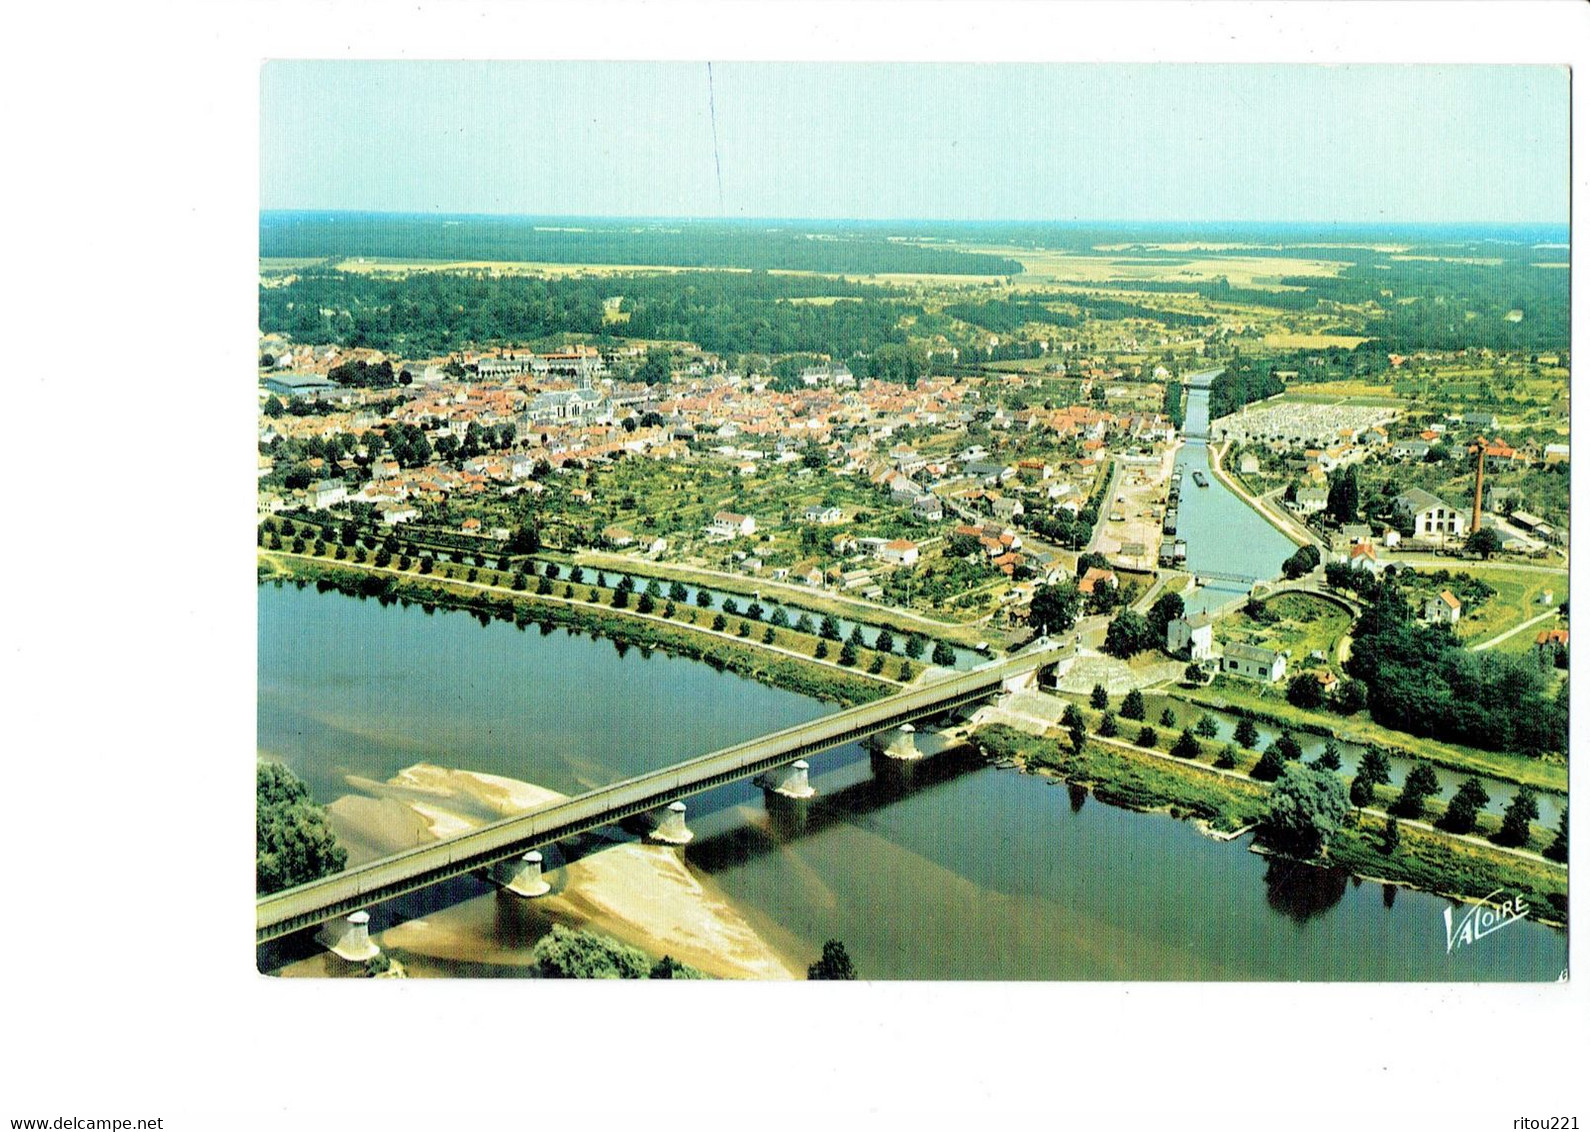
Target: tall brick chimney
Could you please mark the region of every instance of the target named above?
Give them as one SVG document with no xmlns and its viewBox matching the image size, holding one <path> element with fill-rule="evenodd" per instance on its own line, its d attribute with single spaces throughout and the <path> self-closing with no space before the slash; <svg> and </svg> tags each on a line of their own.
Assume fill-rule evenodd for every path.
<svg viewBox="0 0 1590 1132">
<path fill-rule="evenodd" d="M 1477 447 L 1476 479 L 1474 493 L 1472 531 L 1479 531 L 1481 523 L 1483 478 L 1486 452 L 1485 444 L 1481 442 Z"/>
</svg>

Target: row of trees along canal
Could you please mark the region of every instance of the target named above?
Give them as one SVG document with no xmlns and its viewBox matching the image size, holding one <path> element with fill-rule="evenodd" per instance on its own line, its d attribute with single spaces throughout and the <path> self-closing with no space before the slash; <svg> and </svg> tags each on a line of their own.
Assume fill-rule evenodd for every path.
<svg viewBox="0 0 1590 1132">
<path fill-rule="evenodd" d="M 1519 787 L 1499 819 L 1481 813 L 1491 800 L 1484 784 L 1473 775 L 1462 782 L 1444 806 L 1434 802 L 1442 790 L 1431 765 L 1416 760 L 1406 771 L 1400 790 L 1391 789 L 1392 771 L 1387 751 L 1373 744 L 1366 748 L 1350 784 L 1343 781 L 1341 750 L 1329 737 L 1315 758 L 1304 762 L 1302 745 L 1288 730 L 1280 732 L 1254 762 L 1252 754 L 1259 744 L 1259 730 L 1250 718 L 1242 717 L 1232 738 L 1218 751 L 1207 742 L 1218 734 L 1214 719 L 1207 714 L 1178 734 L 1168 707 L 1156 726 L 1147 721 L 1147 704 L 1141 690 L 1128 691 L 1115 712 L 1104 686 L 1096 684 L 1089 699 L 1090 712 L 1070 703 L 1060 721 L 1068 736 L 1057 762 L 1037 754 L 1037 764 L 1089 774 L 1088 734 L 1149 750 L 1164 750 L 1175 759 L 1212 765 L 1215 769 L 1243 773 L 1254 782 L 1272 784 L 1259 836 L 1277 850 L 1306 859 L 1317 856 L 1342 827 L 1349 811 L 1375 807 L 1385 811 L 1380 852 L 1394 853 L 1400 834 L 1398 820 L 1428 822 L 1447 834 L 1484 836 L 1499 847 L 1535 850 L 1551 861 L 1567 863 L 1567 808 L 1562 809 L 1554 832 L 1541 834 L 1531 824 L 1539 815 L 1538 797 L 1532 787 Z M 1491 891 L 1483 877 L 1444 877 L 1442 890 L 1480 896 Z M 1232 794 L 1233 814 L 1225 824 L 1234 829 L 1247 807 Z M 1542 892 L 1546 905 L 1560 913 L 1565 909 L 1557 891 Z M 1207 819 L 1217 819 L 1218 812 L 1206 807 L 1197 811 Z M 1123 798 L 1149 804 L 1128 788 Z M 1111 784 L 1100 791 L 1102 796 L 1115 794 Z"/>
<path fill-rule="evenodd" d="M 813 658 L 823 660 L 837 647 L 836 661 L 848 667 L 859 664 L 861 648 L 876 653 L 865 669 L 871 674 L 883 673 L 882 658 L 898 653 L 908 660 L 952 668 L 958 660 L 954 647 L 924 634 L 851 624 L 848 635 L 839 619 L 829 614 L 803 611 L 794 605 L 715 594 L 706 588 L 652 579 L 640 586 L 630 574 L 614 571 L 611 583 L 606 571 L 530 560 L 529 555 L 539 551 L 539 542 L 531 529 L 522 529 L 506 544 L 510 552 L 496 556 L 494 571 L 476 539 L 472 549 L 423 549 L 392 534 L 362 534 L 356 521 L 324 526 L 303 519 L 271 517 L 259 527 L 258 542 L 261 547 L 384 569 L 393 568 L 428 576 L 447 563 L 470 565 L 463 579 L 468 584 L 505 587 L 539 596 L 574 596 L 554 587 L 593 586 L 614 609 L 632 608 L 638 613 L 672 617 L 687 601 L 699 611 L 720 610 L 710 626 L 719 632 L 729 627 L 728 618 L 740 618 L 743 638 L 751 635 L 752 626 L 763 626 L 756 639 L 771 645 L 776 630 L 817 637 Z M 909 681 L 917 669 L 903 664 L 889 675 Z"/>
</svg>

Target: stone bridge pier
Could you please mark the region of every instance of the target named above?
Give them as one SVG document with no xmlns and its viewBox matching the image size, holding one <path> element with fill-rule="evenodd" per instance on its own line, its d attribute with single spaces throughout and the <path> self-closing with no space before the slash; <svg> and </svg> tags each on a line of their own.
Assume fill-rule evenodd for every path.
<svg viewBox="0 0 1590 1132">
<path fill-rule="evenodd" d="M 781 767 L 775 768 L 757 777 L 754 783 L 766 792 L 793 799 L 804 799 L 812 797 L 815 793 L 808 780 L 809 764 L 803 759 Z"/>
<path fill-rule="evenodd" d="M 891 732 L 885 733 L 887 737 L 879 735 L 879 748 L 884 756 L 891 759 L 903 761 L 913 761 L 923 757 L 923 752 L 915 745 L 915 727 L 907 722 Z"/>
<path fill-rule="evenodd" d="M 380 954 L 380 948 L 369 938 L 368 925 L 370 917 L 368 912 L 361 910 L 352 913 L 344 918 L 327 922 L 315 936 L 316 941 L 340 958 L 353 962 L 362 963 Z"/>
<path fill-rule="evenodd" d="M 540 851 L 532 850 L 519 858 L 499 862 L 490 869 L 489 880 L 501 890 L 526 898 L 538 897 L 550 891 L 551 885 L 544 879 L 542 871 L 543 857 Z"/>
<path fill-rule="evenodd" d="M 685 824 L 686 804 L 681 801 L 675 801 L 664 809 L 655 813 L 653 819 L 655 823 L 648 836 L 653 841 L 680 846 L 688 844 L 693 838 L 694 834 Z"/>
</svg>

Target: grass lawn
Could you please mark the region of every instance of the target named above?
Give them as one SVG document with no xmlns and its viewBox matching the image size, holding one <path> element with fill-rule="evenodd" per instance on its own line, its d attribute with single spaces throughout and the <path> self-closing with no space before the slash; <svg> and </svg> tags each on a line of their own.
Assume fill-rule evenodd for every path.
<svg viewBox="0 0 1590 1132">
<path fill-rule="evenodd" d="M 1283 395 L 1282 400 L 1294 403 L 1325 404 L 1344 404 L 1354 406 L 1378 408 L 1396 408 L 1405 403 L 1403 399 L 1386 392 L 1348 396 L 1332 393 L 1316 392 L 1313 387 L 1305 386 L 1290 391 Z"/>
<path fill-rule="evenodd" d="M 1389 854 L 1382 852 L 1382 820 L 1364 815 L 1357 823 L 1341 830 L 1332 839 L 1329 850 L 1332 861 L 1361 875 L 1403 881 L 1428 890 L 1482 899 L 1499 889 L 1524 898 L 1534 916 L 1562 923 L 1566 918 L 1566 872 L 1539 862 L 1492 852 L 1425 831 L 1401 827 L 1398 849 Z"/>
<path fill-rule="evenodd" d="M 1328 601 L 1299 594 L 1283 594 L 1264 603 L 1266 608 L 1280 619 L 1270 624 L 1257 621 L 1240 611 L 1222 619 L 1216 626 L 1216 637 L 1222 644 L 1249 643 L 1291 652 L 1290 667 L 1300 670 L 1310 664 L 1309 655 L 1318 650 L 1328 658 L 1327 663 L 1334 659 L 1336 643 L 1351 627 L 1351 614 Z"/>
<path fill-rule="evenodd" d="M 1268 787 L 1258 782 L 1216 774 L 1203 764 L 1174 762 L 1135 752 L 1129 747 L 1091 738 L 1079 756 L 1067 742 L 1041 739 L 998 725 L 978 731 L 978 742 L 987 750 L 1002 757 L 1019 758 L 1035 769 L 1050 770 L 1071 781 L 1089 785 L 1101 801 L 1140 810 L 1169 810 L 1175 816 L 1199 816 L 1217 830 L 1229 832 L 1255 822 L 1265 813 Z"/>
<path fill-rule="evenodd" d="M 1568 576 L 1510 569 L 1506 564 L 1467 563 L 1462 568 L 1496 590 L 1496 594 L 1474 610 L 1465 610 L 1462 619 L 1456 627 L 1459 638 L 1466 644 L 1479 643 L 1550 610 L 1568 598 Z M 1548 589 L 1552 594 L 1552 605 L 1539 604 L 1537 599 Z M 1534 634 L 1526 632 L 1514 639 L 1533 643 Z M 1519 644 L 1518 648 L 1510 651 L 1521 651 L 1527 644 Z M 1541 624 L 1541 628 L 1553 627 L 1550 622 Z"/>
</svg>

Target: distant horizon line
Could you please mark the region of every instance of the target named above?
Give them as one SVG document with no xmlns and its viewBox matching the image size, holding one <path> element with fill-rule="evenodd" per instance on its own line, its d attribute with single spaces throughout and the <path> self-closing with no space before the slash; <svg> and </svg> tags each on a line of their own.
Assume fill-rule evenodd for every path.
<svg viewBox="0 0 1590 1132">
<path fill-rule="evenodd" d="M 259 209 L 260 218 L 278 215 L 367 216 L 402 218 L 579 221 L 590 222 L 776 224 L 864 224 L 1037 225 L 1120 227 L 1141 226 L 1354 227 L 1370 229 L 1491 227 L 1496 228 L 1571 228 L 1571 220 L 1493 220 L 1473 219 L 1457 220 L 1223 219 L 1027 218 L 870 217 L 816 216 L 797 217 L 636 214 L 604 214 L 414 210 L 294 206 Z"/>
</svg>

